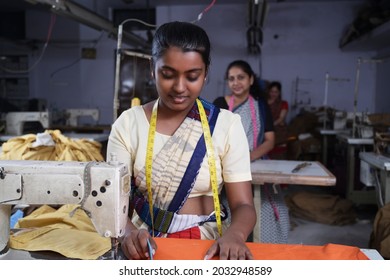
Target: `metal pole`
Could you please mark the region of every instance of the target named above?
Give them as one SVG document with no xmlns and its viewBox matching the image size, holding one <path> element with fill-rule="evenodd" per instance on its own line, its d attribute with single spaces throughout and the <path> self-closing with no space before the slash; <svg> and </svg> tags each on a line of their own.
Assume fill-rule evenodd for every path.
<svg viewBox="0 0 390 280">
<path fill-rule="evenodd" d="M 325 88 L 324 105 L 323 103 L 324 107 L 324 116 L 323 125 L 323 129 L 326 129 L 327 112 L 327 105 L 328 89 L 329 77 L 329 73 L 327 72 L 325 76 Z"/>
<path fill-rule="evenodd" d="M 356 73 L 355 83 L 354 96 L 354 106 L 353 121 L 352 134 L 352 138 L 355 138 L 356 134 L 356 119 L 357 103 L 359 86 L 360 70 L 360 66 L 362 62 L 362 58 L 358 58 L 357 62 Z"/>
<path fill-rule="evenodd" d="M 119 96 L 120 78 L 120 72 L 121 50 L 122 40 L 123 28 L 123 24 L 118 25 L 118 35 L 117 48 L 116 59 L 115 80 L 114 96 L 113 103 L 113 120 L 114 122 L 117 118 L 119 106 L 119 99 L 118 94 Z"/>
</svg>

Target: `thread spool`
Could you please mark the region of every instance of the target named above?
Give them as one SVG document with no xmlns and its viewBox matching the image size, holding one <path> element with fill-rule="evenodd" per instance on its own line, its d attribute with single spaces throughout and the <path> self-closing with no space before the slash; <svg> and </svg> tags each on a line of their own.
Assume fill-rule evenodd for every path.
<svg viewBox="0 0 390 280">
<path fill-rule="evenodd" d="M 142 105 L 141 104 L 141 102 L 139 98 L 138 97 L 134 97 L 131 102 L 131 107 L 138 106 Z"/>
</svg>

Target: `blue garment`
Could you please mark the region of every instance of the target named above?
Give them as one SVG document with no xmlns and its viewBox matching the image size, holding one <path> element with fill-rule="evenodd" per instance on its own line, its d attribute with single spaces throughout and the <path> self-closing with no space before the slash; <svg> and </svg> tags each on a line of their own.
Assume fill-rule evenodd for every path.
<svg viewBox="0 0 390 280">
<path fill-rule="evenodd" d="M 22 219 L 24 215 L 24 212 L 22 210 L 18 209 L 15 213 L 11 215 L 10 220 L 10 227 L 11 229 L 15 227 L 15 225 L 21 217 Z"/>
</svg>

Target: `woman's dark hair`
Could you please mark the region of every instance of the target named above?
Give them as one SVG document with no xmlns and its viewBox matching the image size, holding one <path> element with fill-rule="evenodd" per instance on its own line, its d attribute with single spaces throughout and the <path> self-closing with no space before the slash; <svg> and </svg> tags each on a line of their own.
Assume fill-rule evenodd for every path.
<svg viewBox="0 0 390 280">
<path fill-rule="evenodd" d="M 243 60 L 235 60 L 228 65 L 225 75 L 225 79 L 229 78 L 228 77 L 229 72 L 232 67 L 237 67 L 239 68 L 251 77 L 253 77 L 254 82 L 253 83 L 250 88 L 250 93 L 255 99 L 264 98 L 264 93 L 260 86 L 260 83 L 255 73 L 252 69 L 248 62 L 247 62 Z"/>
<path fill-rule="evenodd" d="M 193 51 L 197 52 L 201 55 L 202 59 L 205 64 L 207 73 L 211 61 L 210 54 L 210 41 L 208 36 L 204 29 L 192 23 L 174 21 L 162 25 L 157 29 L 152 42 L 152 65 L 155 65 L 156 61 L 163 56 L 166 50 L 171 47 L 177 47 L 183 50 L 183 52 L 189 52 Z"/>
<path fill-rule="evenodd" d="M 269 93 L 272 88 L 275 87 L 279 90 L 280 93 L 278 99 L 281 100 L 282 98 L 282 86 L 280 82 L 278 81 L 274 81 L 270 82 L 267 88 L 267 98 L 269 97 Z"/>
</svg>

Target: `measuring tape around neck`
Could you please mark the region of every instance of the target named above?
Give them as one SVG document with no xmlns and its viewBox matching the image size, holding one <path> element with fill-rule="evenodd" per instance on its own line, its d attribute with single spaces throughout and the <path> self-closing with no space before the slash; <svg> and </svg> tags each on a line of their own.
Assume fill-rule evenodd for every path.
<svg viewBox="0 0 390 280">
<path fill-rule="evenodd" d="M 200 116 L 203 131 L 206 145 L 210 175 L 211 184 L 213 196 L 214 206 L 214 210 L 216 218 L 217 226 L 219 235 L 222 236 L 222 231 L 221 212 L 219 200 L 216 167 L 214 152 L 210 130 L 206 114 L 203 106 L 200 100 L 196 99 Z M 146 183 L 148 195 L 149 209 L 151 217 L 152 223 L 152 231 L 154 235 L 153 216 L 153 204 L 152 200 L 151 179 L 152 170 L 153 154 L 154 140 L 157 120 L 157 116 L 158 100 L 154 104 L 150 121 L 150 125 L 149 130 L 147 146 L 145 173 L 146 177 Z"/>
</svg>

